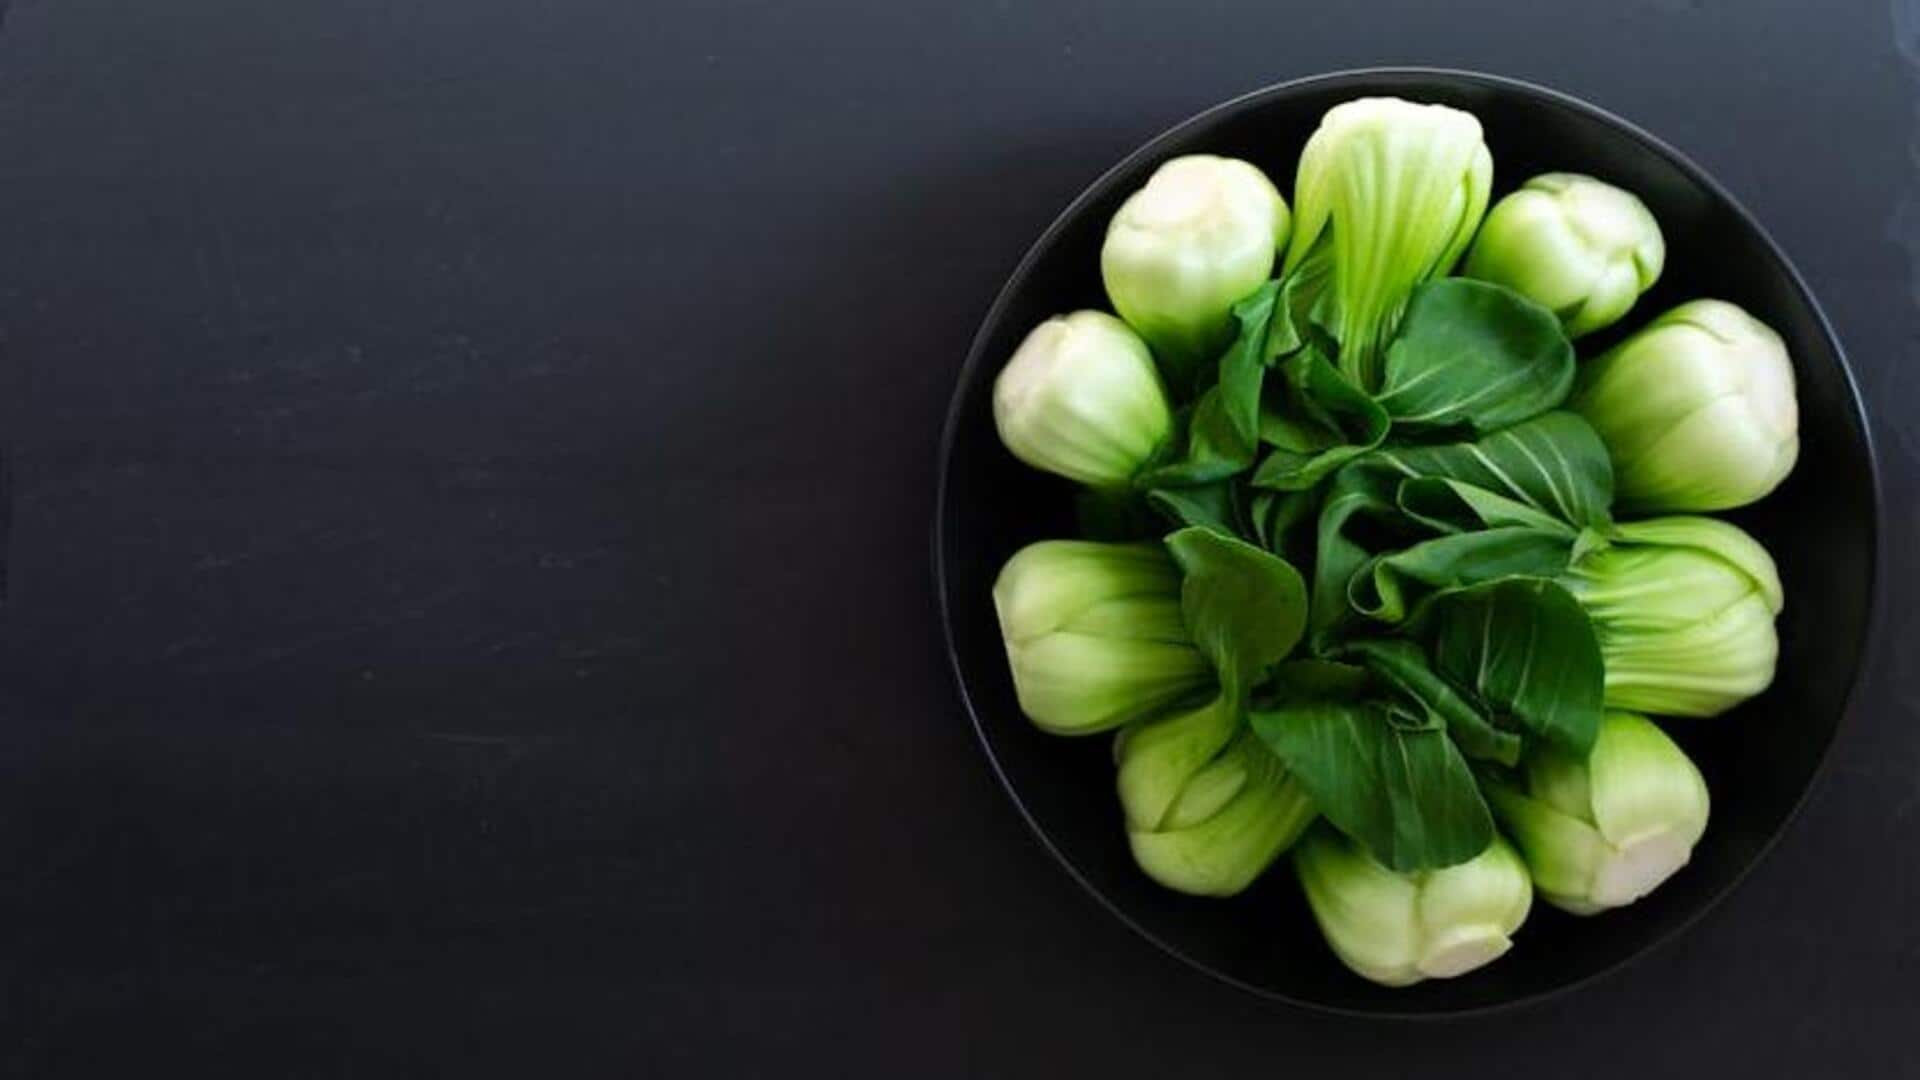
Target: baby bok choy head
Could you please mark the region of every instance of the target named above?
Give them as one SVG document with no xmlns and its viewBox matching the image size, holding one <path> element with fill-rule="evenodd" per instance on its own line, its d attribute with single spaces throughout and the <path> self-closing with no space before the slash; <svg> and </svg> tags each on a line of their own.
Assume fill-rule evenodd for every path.
<svg viewBox="0 0 1920 1080">
<path fill-rule="evenodd" d="M 1240 723 L 1233 710 L 1218 699 L 1212 704 L 1126 729 L 1116 742 L 1120 790 L 1131 848 L 1137 863 L 1155 882 L 1190 895 L 1225 897 L 1242 892 L 1292 844 L 1316 816 L 1311 801 L 1274 755 Z"/>
<path fill-rule="evenodd" d="M 1709 811 L 1708 789 L 1697 768 L 1667 735 L 1643 716 L 1618 711 L 1605 714 L 1591 755 L 1583 761 L 1545 744 L 1531 751 L 1519 770 L 1518 782 L 1489 781 L 1485 788 L 1496 815 L 1528 865 L 1536 889 L 1548 903 L 1580 916 L 1630 904 L 1649 893 L 1685 865 L 1705 829 Z"/>
<path fill-rule="evenodd" d="M 1744 506 L 1770 493 L 1790 473 L 1798 456 L 1798 412 L 1792 367 L 1781 336 L 1737 306 L 1716 300 L 1698 300 L 1673 308 L 1583 368 L 1570 407 L 1587 419 L 1605 442 L 1614 466 L 1617 499 L 1623 508 L 1642 511 L 1711 511 Z"/>
<path fill-rule="evenodd" d="M 1103 312 L 1084 310 L 1046 320 L 1029 333 L 995 381 L 993 404 L 994 419 L 1002 441 L 1017 458 L 1035 467 L 1098 488 L 1122 488 L 1167 437 L 1173 419 L 1148 347 L 1125 323 Z"/>
<path fill-rule="evenodd" d="M 1394 988 L 1433 978 L 1450 978 L 1476 969 L 1504 955 L 1531 908 L 1532 888 L 1526 864 L 1507 842 L 1497 837 L 1478 857 L 1442 869 L 1404 873 L 1390 870 L 1341 833 L 1324 824 L 1311 830 L 1295 849 L 1294 866 L 1316 920 L 1328 944 L 1347 967 L 1367 979 Z"/>
<path fill-rule="evenodd" d="M 1562 580 L 1592 618 L 1605 666 L 1605 700 L 1608 707 L 1666 715 L 1700 717 L 1716 715 L 1765 690 L 1773 678 L 1779 649 L 1775 618 L 1785 602 L 1775 563 L 1762 545 L 1736 526 L 1710 517 L 1678 516 L 1615 524 L 1612 544 L 1579 558 Z"/>
<path fill-rule="evenodd" d="M 1641 293 L 1653 285 L 1663 268 L 1665 243 L 1655 218 L 1636 195 L 1594 178 L 1574 173 L 1548 173 L 1533 178 L 1492 206 L 1472 243 L 1465 266 L 1466 275 L 1504 285 L 1557 313 L 1569 337 L 1576 337 L 1609 326 L 1627 313 Z"/>
<path fill-rule="evenodd" d="M 1169 888 L 1195 895 L 1228 896 L 1243 890 L 1294 842 L 1316 814 L 1309 796 L 1247 724 L 1244 713 L 1248 690 L 1268 667 L 1289 653 L 1305 632 L 1306 585 L 1292 565 L 1264 550 L 1204 528 L 1187 528 L 1169 535 L 1166 545 L 1183 572 L 1182 599 L 1187 628 L 1217 675 L 1217 687 L 1165 715 L 1130 725 L 1115 742 L 1119 792 L 1134 858 L 1148 875 Z"/>
<path fill-rule="evenodd" d="M 1296 222 L 1283 267 L 1313 283 L 1315 319 L 1332 331 L 1340 346 L 1339 367 L 1349 380 L 1370 394 L 1380 389 L 1382 354 L 1416 285 L 1446 273 L 1467 247 L 1487 207 L 1493 167 L 1478 120 L 1469 113 L 1439 105 L 1421 105 L 1394 98 L 1362 98 L 1330 108 L 1301 152 L 1295 185 Z"/>
<path fill-rule="evenodd" d="M 1116 311 L 1144 337 L 1179 382 L 1200 362 L 1212 360 L 1233 336 L 1232 306 L 1268 281 L 1280 246 L 1286 242 L 1290 219 L 1285 201 L 1265 174 L 1247 161 L 1209 155 L 1188 155 L 1166 161 L 1120 208 L 1110 223 L 1100 255 L 1105 289 Z"/>
<path fill-rule="evenodd" d="M 1214 680 L 1207 659 L 1190 643 L 1182 616 L 1180 571 L 1159 545 L 1050 540 L 1030 544 L 1005 564 L 994 586 L 993 596 L 1020 706 L 1038 728 L 1067 736 L 1107 731 L 1152 714 Z"/>
</svg>

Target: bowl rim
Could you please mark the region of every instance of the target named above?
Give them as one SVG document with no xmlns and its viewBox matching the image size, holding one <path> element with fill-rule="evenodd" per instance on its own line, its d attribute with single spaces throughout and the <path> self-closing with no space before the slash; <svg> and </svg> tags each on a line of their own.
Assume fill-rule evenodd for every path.
<svg viewBox="0 0 1920 1080">
<path fill-rule="evenodd" d="M 1399 65 L 1339 69 L 1269 84 L 1212 105 L 1151 137 L 1094 178 L 1047 226 L 1020 259 L 984 315 L 955 380 L 940 438 L 930 552 L 946 657 L 962 703 L 994 775 L 1035 838 L 1072 879 L 1104 909 L 1133 932 L 1186 967 L 1266 1001 L 1319 1013 L 1359 1019 L 1414 1021 L 1465 1020 L 1535 1007 L 1595 984 L 1666 948 L 1737 891 L 1794 825 L 1830 770 L 1834 746 L 1843 737 L 1858 703 L 1860 687 L 1882 619 L 1883 493 L 1878 451 L 1859 384 L 1832 323 L 1796 265 L 1752 212 L 1693 159 L 1633 122 L 1575 95 L 1530 81 L 1468 69 Z M 955 640 L 944 526 L 949 514 L 948 483 L 960 421 L 961 388 L 977 380 L 988 340 L 1046 249 L 1123 175 L 1168 151 L 1168 144 L 1234 111 L 1303 90 L 1365 83 L 1383 78 L 1420 78 L 1477 84 L 1515 92 L 1579 113 L 1614 128 L 1661 157 L 1730 210 L 1774 259 L 1832 350 L 1865 449 L 1871 523 L 1867 572 L 1867 614 L 1833 735 L 1822 749 L 1807 782 L 1782 820 L 1749 861 L 1701 905 L 1637 949 L 1565 984 L 1491 1004 L 1424 1011 L 1353 1008 L 1300 997 L 1245 981 L 1202 962 L 1141 924 L 1090 881 L 1034 816 L 1003 767 L 969 689 Z"/>
</svg>

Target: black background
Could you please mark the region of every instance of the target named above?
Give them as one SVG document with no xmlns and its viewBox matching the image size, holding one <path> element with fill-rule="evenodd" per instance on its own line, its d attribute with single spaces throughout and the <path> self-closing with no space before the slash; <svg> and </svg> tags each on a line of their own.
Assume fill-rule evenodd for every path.
<svg viewBox="0 0 1920 1080">
<path fill-rule="evenodd" d="M 30 1076 L 200 1066 L 203 1075 L 856 1073 L 889 1075 L 1482 1074 L 1490 1067 L 1547 1075 L 1913 1075 L 1920 1000 L 1920 674 L 1907 659 L 1920 592 L 1914 497 L 1920 478 L 1914 260 L 1920 259 L 1920 4 L 1767 2 L 975 3 L 958 5 L 456 0 L 14 0 L 0 38 L 0 432 L 11 445 L 14 509 L 0 655 L 0 1065 Z M 1600 986 L 1503 1018 L 1420 1026 L 1333 1020 L 1266 1005 L 1196 976 L 1132 937 L 1051 864 L 990 777 L 944 668 L 926 558 L 935 444 L 949 388 L 976 323 L 1023 249 L 1080 188 L 1136 143 L 1214 101 L 1281 78 L 1377 62 L 1468 66 L 1545 82 L 1622 113 L 1694 155 L 1766 222 L 1828 307 L 1868 396 L 1887 478 L 1888 582 L 1872 668 L 1826 779 L 1773 856 L 1695 932 Z"/>
</svg>

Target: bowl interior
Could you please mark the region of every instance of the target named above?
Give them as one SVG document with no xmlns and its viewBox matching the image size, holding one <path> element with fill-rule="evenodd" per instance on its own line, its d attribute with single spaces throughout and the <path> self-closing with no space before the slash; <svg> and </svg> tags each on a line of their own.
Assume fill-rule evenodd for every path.
<svg viewBox="0 0 1920 1080">
<path fill-rule="evenodd" d="M 1212 110 L 1151 142 L 1094 184 L 1038 242 L 990 311 L 956 389 L 945 448 L 934 546 L 953 661 L 984 745 L 1039 835 L 1098 898 L 1146 936 L 1196 966 L 1259 993 L 1307 1005 L 1366 1013 L 1427 1014 L 1477 1010 L 1537 997 L 1607 971 L 1679 930 L 1726 892 L 1767 849 L 1803 800 L 1841 721 L 1869 622 L 1876 547 L 1876 484 L 1863 415 L 1839 347 L 1797 274 L 1754 222 L 1697 168 L 1626 123 L 1562 95 L 1506 80 L 1451 71 L 1372 71 L 1328 76 L 1271 88 Z M 1481 118 L 1495 164 L 1495 198 L 1531 175 L 1554 170 L 1586 172 L 1638 193 L 1657 215 L 1669 243 L 1664 277 L 1617 329 L 1623 332 L 1681 300 L 1708 295 L 1740 304 L 1784 335 L 1795 363 L 1801 412 L 1802 456 L 1790 480 L 1767 501 L 1729 516 L 1759 537 L 1777 558 L 1787 591 L 1778 677 L 1769 692 L 1722 718 L 1666 724 L 1704 771 L 1714 798 L 1712 821 L 1689 866 L 1649 898 L 1623 911 L 1579 920 L 1539 904 L 1507 957 L 1469 976 L 1392 991 L 1373 986 L 1344 970 L 1321 941 L 1284 859 L 1246 894 L 1228 901 L 1185 898 L 1154 885 L 1133 865 L 1122 831 L 1107 737 L 1067 740 L 1038 733 L 1017 709 L 989 593 L 997 569 L 1017 548 L 1036 539 L 1074 535 L 1068 484 L 1021 466 L 998 443 L 989 414 L 992 380 L 1025 332 L 1048 315 L 1086 306 L 1106 308 L 1096 258 L 1106 223 L 1120 201 L 1168 156 L 1202 151 L 1243 157 L 1263 167 L 1289 197 L 1297 152 L 1329 106 L 1367 94 L 1391 94 L 1466 108 Z M 1590 337 L 1579 344 L 1584 357 L 1611 339 Z"/>
</svg>

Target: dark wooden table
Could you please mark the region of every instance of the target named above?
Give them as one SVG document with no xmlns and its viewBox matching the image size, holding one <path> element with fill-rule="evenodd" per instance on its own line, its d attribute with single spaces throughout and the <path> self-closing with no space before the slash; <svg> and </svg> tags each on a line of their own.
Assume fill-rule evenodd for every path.
<svg viewBox="0 0 1920 1080">
<path fill-rule="evenodd" d="M 0 32 L 0 435 L 10 444 L 14 503 L 0 646 L 0 1060 L 13 1075 L 560 1075 L 1198 1075 L 1486 1076 L 1914 1075 L 1920 999 L 1920 618 L 1915 270 L 1920 254 L 1920 4 L 1691 1 L 1384 3 L 826 3 L 456 0 L 15 0 Z M 1050 863 L 989 777 L 943 667 L 926 556 L 936 433 L 965 343 L 1003 277 L 1053 214 L 1124 150 L 1207 104 L 1279 78 L 1382 61 L 1470 66 L 1550 83 L 1625 114 L 1695 155 L 1760 215 L 1807 274 L 1845 338 L 1876 418 L 1890 510 L 1885 613 L 1873 669 L 1825 782 L 1771 859 L 1693 934 L 1603 985 L 1508 1018 L 1420 1027 L 1335 1021 L 1264 1005 L 1192 974 L 1130 936 Z"/>
</svg>

